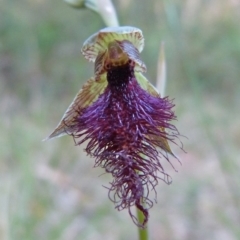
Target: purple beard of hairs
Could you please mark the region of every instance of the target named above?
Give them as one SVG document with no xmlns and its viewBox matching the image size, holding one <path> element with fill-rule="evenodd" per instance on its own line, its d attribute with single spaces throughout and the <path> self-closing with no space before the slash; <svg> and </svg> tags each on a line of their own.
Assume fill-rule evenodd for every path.
<svg viewBox="0 0 240 240">
<path fill-rule="evenodd" d="M 176 128 L 168 122 L 176 118 L 174 114 L 171 110 L 174 105 L 166 98 L 154 97 L 140 87 L 135 77 L 133 67 L 129 64 L 110 68 L 107 73 L 108 86 L 105 90 L 93 104 L 80 111 L 78 116 L 74 120 L 77 130 L 73 135 L 75 141 L 77 145 L 89 140 L 85 151 L 95 159 L 95 166 L 100 166 L 104 168 L 106 172 L 112 174 L 114 180 L 110 183 L 109 192 L 109 197 L 115 204 L 117 210 L 127 209 L 135 224 L 143 228 L 148 220 L 148 209 L 152 207 L 153 203 L 149 198 L 149 191 L 154 190 L 156 198 L 155 187 L 160 179 L 164 180 L 166 183 L 170 183 L 170 176 L 164 170 L 159 160 L 162 156 L 169 161 L 167 156 L 162 148 L 162 143 L 163 139 L 173 141 L 177 133 Z M 129 208 L 134 205 L 143 213 L 144 217 L 143 223 L 139 223 L 137 219 L 132 213 Z M 166 129 L 172 133 L 166 133 L 163 128 Z M 159 172 L 164 177 L 159 177 Z"/>
</svg>

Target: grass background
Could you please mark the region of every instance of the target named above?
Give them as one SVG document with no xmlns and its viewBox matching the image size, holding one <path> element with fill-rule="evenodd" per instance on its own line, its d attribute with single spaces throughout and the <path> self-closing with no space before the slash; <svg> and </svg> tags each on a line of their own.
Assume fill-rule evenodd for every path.
<svg viewBox="0 0 240 240">
<path fill-rule="evenodd" d="M 108 175 L 100 176 L 104 170 L 93 168 L 94 160 L 87 157 L 83 150 L 84 146 L 76 148 L 70 136 L 47 142 L 41 142 L 54 128 L 77 92 L 86 80 L 93 75 L 93 65 L 84 60 L 80 50 L 85 39 L 105 26 L 99 16 L 89 10 L 74 10 L 61 1 L 31 0 L 1 0 L 0 15 L 0 240 L 31 240 L 35 239 L 62 240 L 96 240 L 100 239 L 113 240 L 137 239 L 137 231 L 126 211 L 117 212 L 107 196 L 107 190 L 102 187 L 112 180 Z M 150 239 L 177 240 L 209 239 L 226 240 L 240 239 L 240 182 L 239 178 L 240 162 L 240 125 L 239 116 L 240 86 L 239 82 L 240 70 L 240 0 L 186 0 L 182 1 L 152 0 L 113 0 L 121 25 L 132 25 L 142 29 L 145 37 L 145 47 L 141 56 L 148 68 L 147 78 L 155 84 L 157 63 L 160 41 L 165 42 L 168 72 L 167 95 L 175 99 L 175 108 L 178 118 L 176 124 L 180 132 L 188 138 L 181 138 L 187 155 L 173 145 L 175 153 L 181 158 L 182 166 L 173 159 L 177 173 L 166 164 L 166 168 L 174 181 L 169 187 L 160 181 L 158 188 L 158 202 L 150 211 L 149 229 Z"/>
</svg>

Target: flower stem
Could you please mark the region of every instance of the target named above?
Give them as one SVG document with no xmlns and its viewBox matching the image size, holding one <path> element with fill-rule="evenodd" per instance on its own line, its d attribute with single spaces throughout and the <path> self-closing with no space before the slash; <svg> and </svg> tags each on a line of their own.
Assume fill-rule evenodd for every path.
<svg viewBox="0 0 240 240">
<path fill-rule="evenodd" d="M 139 240 L 148 240 L 148 234 L 147 225 L 144 229 L 140 228 L 138 228 Z M 137 214 L 138 222 L 141 223 L 144 221 L 144 216 L 142 212 L 137 208 Z"/>
</svg>

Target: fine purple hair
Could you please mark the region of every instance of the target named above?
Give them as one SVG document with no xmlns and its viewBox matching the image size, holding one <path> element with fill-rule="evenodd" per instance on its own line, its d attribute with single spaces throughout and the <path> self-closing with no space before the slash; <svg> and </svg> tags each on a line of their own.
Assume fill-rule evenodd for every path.
<svg viewBox="0 0 240 240">
<path fill-rule="evenodd" d="M 93 104 L 83 109 L 75 109 L 79 113 L 73 120 L 76 131 L 72 134 L 77 145 L 87 141 L 86 152 L 91 156 L 95 158 L 95 166 L 101 166 L 108 173 L 112 173 L 113 179 L 109 187 L 109 197 L 115 204 L 117 210 L 127 209 L 135 224 L 141 227 L 145 226 L 148 220 L 148 209 L 152 207 L 153 202 L 149 197 L 150 190 L 154 190 L 156 196 L 155 188 L 159 179 L 169 184 L 171 180 L 170 176 L 165 172 L 160 160 L 164 157 L 169 163 L 168 154 L 164 142 L 173 141 L 178 134 L 177 128 L 169 122 L 176 118 L 172 109 L 174 105 L 167 97 L 164 98 L 156 97 L 141 88 L 135 76 L 133 67 L 128 63 L 124 65 L 115 67 L 110 67 L 107 72 L 107 77 L 108 85 L 105 90 Z M 143 223 L 139 223 L 137 219 L 131 211 L 131 207 L 135 205 L 143 213 L 144 217 Z"/>
</svg>

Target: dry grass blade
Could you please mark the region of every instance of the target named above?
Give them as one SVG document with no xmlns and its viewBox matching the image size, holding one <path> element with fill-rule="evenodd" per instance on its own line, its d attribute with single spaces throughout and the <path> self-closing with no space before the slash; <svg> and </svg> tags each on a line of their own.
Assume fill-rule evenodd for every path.
<svg viewBox="0 0 240 240">
<path fill-rule="evenodd" d="M 166 85 L 166 62 L 165 57 L 164 42 L 162 42 L 160 46 L 159 59 L 158 58 L 157 75 L 156 88 L 157 88 L 159 92 L 161 97 L 164 97 Z"/>
</svg>

